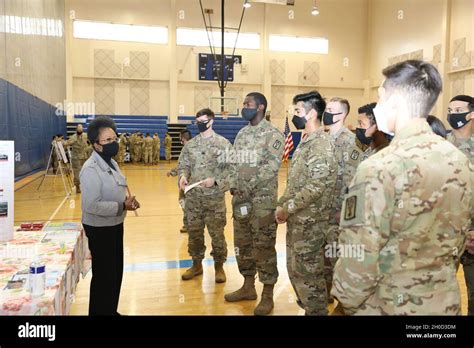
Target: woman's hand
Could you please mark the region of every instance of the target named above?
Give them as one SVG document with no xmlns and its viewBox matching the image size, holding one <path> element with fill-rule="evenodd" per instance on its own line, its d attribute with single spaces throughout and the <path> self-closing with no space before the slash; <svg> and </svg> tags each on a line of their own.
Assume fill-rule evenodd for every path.
<svg viewBox="0 0 474 348">
<path fill-rule="evenodd" d="M 136 202 L 135 196 L 129 196 L 131 197 L 127 197 L 124 203 L 125 205 L 125 210 L 132 211 L 133 211 L 139 208 L 140 206 L 139 202 L 137 200 Z"/>
</svg>

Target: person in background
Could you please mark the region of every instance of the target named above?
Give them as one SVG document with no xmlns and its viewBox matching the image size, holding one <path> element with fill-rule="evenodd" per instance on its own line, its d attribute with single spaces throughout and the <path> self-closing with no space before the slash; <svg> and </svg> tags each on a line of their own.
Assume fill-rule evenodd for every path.
<svg viewBox="0 0 474 348">
<path fill-rule="evenodd" d="M 389 141 L 385 133 L 379 131 L 376 123 L 375 116 L 373 111 L 376 106 L 375 102 L 360 107 L 358 110 L 358 128 L 356 128 L 356 145 L 363 151 L 362 160 L 366 159 L 373 154 L 378 152 L 389 144 Z"/>
<path fill-rule="evenodd" d="M 82 124 L 78 124 L 76 128 L 76 133 L 71 136 L 65 143 L 65 146 L 69 146 L 71 149 L 71 155 L 72 157 L 71 162 L 74 175 L 74 184 L 76 188 L 76 193 L 81 193 L 79 175 L 83 165 L 88 157 L 88 148 L 87 135 L 83 133 L 83 128 Z"/>
<path fill-rule="evenodd" d="M 331 203 L 332 209 L 327 230 L 325 249 L 337 241 L 340 231 L 339 227 L 340 213 L 345 194 L 359 163 L 363 158 L 361 149 L 356 146 L 356 138 L 353 132 L 344 125 L 350 112 L 350 105 L 348 100 L 334 96 L 327 104 L 324 112 L 322 118 L 324 124 L 329 131 L 334 147 L 334 152 L 338 165 L 335 192 Z M 333 270 L 337 257 L 327 257 L 325 252 L 325 272 L 328 303 L 333 303 L 333 299 L 330 295 L 332 280 Z"/>
<path fill-rule="evenodd" d="M 472 120 L 474 117 L 474 98 L 467 95 L 459 95 L 452 98 L 448 107 L 448 115 L 447 119 L 453 130 L 448 134 L 447 139 L 450 142 L 465 154 L 469 158 L 471 163 L 474 163 L 474 128 Z M 470 231 L 467 237 L 467 241 L 466 250 L 460 259 L 463 265 L 464 275 L 467 289 L 468 299 L 468 315 L 474 315 L 474 221 L 471 220 Z"/>
<path fill-rule="evenodd" d="M 185 197 L 184 192 L 180 187 L 179 189 L 179 203 L 182 209 L 183 213 L 183 225 L 181 229 L 180 230 L 181 233 L 187 233 L 187 222 L 186 211 L 184 208 L 184 199 Z M 180 140 L 182 145 L 185 146 L 192 138 L 191 132 L 189 130 L 185 129 L 186 130 L 181 130 L 180 135 Z M 174 177 L 178 176 L 178 168 L 177 166 L 166 173 L 168 177 L 172 176 Z"/>
<path fill-rule="evenodd" d="M 153 139 L 150 135 L 150 133 L 146 133 L 146 136 L 143 143 L 143 158 L 145 165 L 152 165 L 153 163 L 153 143 L 154 145 Z"/>
<path fill-rule="evenodd" d="M 92 257 L 92 278 L 90 288 L 89 315 L 119 315 L 117 311 L 123 274 L 123 250 L 124 222 L 126 211 L 139 209 L 140 205 L 134 196 L 127 196 L 127 182 L 118 165 L 112 158 L 119 152 L 119 140 L 116 134 L 116 127 L 114 122 L 110 117 L 101 116 L 95 118 L 89 125 L 87 135 L 89 140 L 93 145 L 94 151 L 89 159 L 85 162 L 80 173 L 80 182 L 82 189 L 82 223 L 87 236 Z"/>
<path fill-rule="evenodd" d="M 165 148 L 165 159 L 168 161 L 172 160 L 171 159 L 172 140 L 171 136 L 169 132 L 167 132 L 165 138 L 164 142 Z"/>
<path fill-rule="evenodd" d="M 153 157 L 152 161 L 153 165 L 157 165 L 158 164 L 160 160 L 161 142 L 160 138 L 158 134 L 159 133 L 155 133 L 153 139 L 153 148 L 152 146 Z"/>
</svg>

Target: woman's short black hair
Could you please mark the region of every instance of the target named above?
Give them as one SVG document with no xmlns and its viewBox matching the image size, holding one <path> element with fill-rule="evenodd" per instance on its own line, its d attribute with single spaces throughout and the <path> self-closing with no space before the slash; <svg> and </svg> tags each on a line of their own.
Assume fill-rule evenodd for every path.
<svg viewBox="0 0 474 348">
<path fill-rule="evenodd" d="M 444 138 L 446 138 L 447 134 L 447 131 L 444 125 L 440 119 L 435 116 L 431 115 L 427 116 L 427 121 L 434 133 Z"/>
<path fill-rule="evenodd" d="M 101 130 L 105 128 L 112 128 L 116 134 L 116 125 L 113 119 L 107 116 L 100 116 L 95 118 L 90 122 L 88 126 L 87 133 L 88 138 L 91 143 L 95 143 L 98 140 L 99 136 Z"/>
</svg>

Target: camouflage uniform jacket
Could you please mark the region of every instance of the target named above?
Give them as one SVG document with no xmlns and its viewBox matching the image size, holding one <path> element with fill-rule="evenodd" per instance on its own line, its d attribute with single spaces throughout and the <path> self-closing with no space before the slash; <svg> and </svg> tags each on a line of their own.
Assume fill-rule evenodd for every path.
<svg viewBox="0 0 474 348">
<path fill-rule="evenodd" d="M 87 139 L 88 141 L 87 135 L 84 133 L 79 136 L 75 132 L 65 143 L 65 145 L 71 147 L 71 154 L 74 159 L 87 159 L 88 157 L 87 153 L 88 154 L 87 150 L 89 145 L 88 144 Z"/>
<path fill-rule="evenodd" d="M 341 210 L 344 196 L 351 181 L 360 162 L 363 158 L 363 154 L 360 148 L 356 144 L 356 136 L 344 126 L 335 134 L 331 135 L 335 150 L 334 151 L 338 164 L 338 168 L 335 192 L 333 200 L 331 216 L 331 224 L 338 224 L 337 216 Z"/>
<path fill-rule="evenodd" d="M 240 130 L 236 137 L 234 144 L 234 157 L 230 181 L 231 188 L 238 190 L 248 197 L 253 197 L 261 195 L 268 196 L 274 196 L 275 205 L 278 185 L 278 174 L 282 160 L 284 148 L 284 135 L 277 128 L 263 118 L 257 126 L 248 125 Z"/>
<path fill-rule="evenodd" d="M 297 221 L 304 223 L 308 218 L 312 221 L 328 221 L 335 188 L 337 173 L 337 163 L 334 157 L 334 149 L 329 135 L 324 132 L 323 128 L 319 128 L 301 141 L 294 153 L 287 181 L 287 185 L 284 195 L 278 200 L 278 206 L 280 206 L 290 214 L 290 218 L 297 217 Z"/>
<path fill-rule="evenodd" d="M 214 132 L 209 138 L 204 138 L 199 134 L 188 142 L 183 148 L 180 155 L 178 163 L 178 174 L 180 179 L 184 175 L 187 179 L 189 185 L 198 182 L 207 178 L 214 178 L 217 184 L 213 187 L 204 189 L 196 188 L 198 190 L 203 190 L 203 193 L 209 195 L 224 192 L 229 189 L 228 179 L 229 169 L 229 165 L 225 160 L 224 154 L 232 151 L 232 146 L 228 140 Z"/>
<path fill-rule="evenodd" d="M 346 195 L 341 216 L 341 232 L 338 246 L 363 246 L 363 257 L 356 259 L 347 254 L 339 259 L 335 267 L 332 295 L 339 299 L 348 314 L 412 315 L 417 314 L 435 315 L 446 314 L 455 315 L 461 313 L 459 288 L 456 277 L 456 267 L 465 239 L 474 206 L 474 168 L 465 155 L 448 142 L 433 133 L 426 121 L 419 120 L 397 133 L 390 145 L 361 163 Z"/>
</svg>

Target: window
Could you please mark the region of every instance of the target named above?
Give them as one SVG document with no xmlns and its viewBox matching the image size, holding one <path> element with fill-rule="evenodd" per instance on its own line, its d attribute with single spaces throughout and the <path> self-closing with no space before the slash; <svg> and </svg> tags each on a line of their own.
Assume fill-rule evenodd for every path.
<svg viewBox="0 0 474 348">
<path fill-rule="evenodd" d="M 0 16 L 0 32 L 11 33 L 9 34 L 31 35 L 40 36 L 63 37 L 63 23 L 60 19 L 44 18 L 38 18 L 14 16 L 8 16 Z"/>
<path fill-rule="evenodd" d="M 272 51 L 290 52 L 309 53 L 324 54 L 328 54 L 328 40 L 324 38 L 308 38 L 292 36 L 270 35 L 269 42 L 269 49 Z"/>
<path fill-rule="evenodd" d="M 132 42 L 152 43 L 157 44 L 168 44 L 168 30 L 166 27 L 119 24 L 100 22 L 79 20 L 75 20 L 73 26 L 73 34 L 75 38 L 98 40 L 127 41 Z"/>
<path fill-rule="evenodd" d="M 221 32 L 217 31 L 209 32 L 209 37 L 205 29 L 177 28 L 177 45 L 209 47 L 209 39 L 210 38 L 212 46 L 217 47 L 221 47 Z M 238 37 L 236 48 L 243 49 L 260 49 L 260 35 L 255 33 L 240 33 Z M 234 48 L 237 35 L 237 32 L 225 32 L 225 38 L 224 46 L 227 48 Z"/>
</svg>

